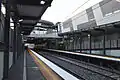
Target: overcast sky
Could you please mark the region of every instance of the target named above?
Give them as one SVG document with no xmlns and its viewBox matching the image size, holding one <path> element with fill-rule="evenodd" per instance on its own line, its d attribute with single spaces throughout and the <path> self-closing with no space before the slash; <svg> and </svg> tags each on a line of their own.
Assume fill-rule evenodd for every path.
<svg viewBox="0 0 120 80">
<path fill-rule="evenodd" d="M 86 0 L 53 0 L 51 7 L 48 8 L 45 13 L 42 17 L 42 19 L 50 21 L 55 23 L 58 22 L 62 22 L 74 15 L 92 6 L 93 5 L 94 5 L 99 2 L 103 0 L 88 0 L 90 1 Z M 85 6 L 79 7 L 84 4 L 86 2 L 88 3 L 84 5 Z M 81 7 L 79 9 L 76 8 Z M 77 9 L 77 11 L 75 10 Z"/>
</svg>

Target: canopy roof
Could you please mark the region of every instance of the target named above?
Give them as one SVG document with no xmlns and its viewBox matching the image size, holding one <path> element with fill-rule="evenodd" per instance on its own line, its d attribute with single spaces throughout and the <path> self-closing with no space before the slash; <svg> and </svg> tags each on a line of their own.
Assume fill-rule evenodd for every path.
<svg viewBox="0 0 120 80">
<path fill-rule="evenodd" d="M 29 35 L 30 33 L 34 28 L 34 27 L 41 18 L 41 17 L 44 13 L 48 7 L 50 7 L 53 0 L 11 0 L 12 5 L 11 6 L 11 16 L 14 21 L 14 19 L 16 16 L 19 20 L 20 26 L 22 27 L 22 31 L 23 35 Z M 4 0 L 3 3 L 4 5 Z"/>
</svg>

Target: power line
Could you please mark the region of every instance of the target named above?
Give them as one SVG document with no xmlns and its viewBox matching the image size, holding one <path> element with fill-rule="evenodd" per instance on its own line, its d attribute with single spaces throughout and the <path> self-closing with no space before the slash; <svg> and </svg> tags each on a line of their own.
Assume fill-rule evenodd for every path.
<svg viewBox="0 0 120 80">
<path fill-rule="evenodd" d="M 90 1 L 91 0 L 87 0 L 86 2 L 73 11 L 72 14 L 74 13 L 80 8 Z"/>
<path fill-rule="evenodd" d="M 70 14 L 73 14 L 80 8 L 90 1 L 91 0 L 87 0 L 86 2 L 81 5 Z M 66 16 L 66 18 L 68 17 L 70 16 Z"/>
</svg>

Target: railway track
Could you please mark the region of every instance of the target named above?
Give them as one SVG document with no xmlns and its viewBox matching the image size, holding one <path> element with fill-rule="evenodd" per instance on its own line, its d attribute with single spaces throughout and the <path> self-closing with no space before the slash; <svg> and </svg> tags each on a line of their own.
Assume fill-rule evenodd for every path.
<svg viewBox="0 0 120 80">
<path fill-rule="evenodd" d="M 120 80 L 120 73 L 109 69 L 104 68 L 94 65 L 87 63 L 77 60 L 71 58 L 65 57 L 62 56 L 62 57 L 58 55 L 53 55 L 46 52 L 40 52 L 40 54 L 50 60 L 54 63 L 68 71 L 77 77 L 84 80 Z"/>
</svg>

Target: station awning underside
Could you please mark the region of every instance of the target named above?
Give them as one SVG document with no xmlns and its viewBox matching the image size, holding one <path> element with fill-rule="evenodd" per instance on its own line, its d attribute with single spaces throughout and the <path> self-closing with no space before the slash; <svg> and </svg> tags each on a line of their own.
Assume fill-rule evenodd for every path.
<svg viewBox="0 0 120 80">
<path fill-rule="evenodd" d="M 11 5 L 10 12 L 11 10 L 11 16 L 14 22 L 15 19 L 13 19 L 17 17 L 17 20 L 23 20 L 19 22 L 21 27 L 22 27 L 22 34 L 25 35 L 29 35 L 32 30 L 33 30 L 35 25 L 38 23 L 41 18 L 41 17 L 44 13 L 48 7 L 50 7 L 53 0 L 12 0 Z M 5 4 L 4 1 L 3 4 Z"/>
</svg>

